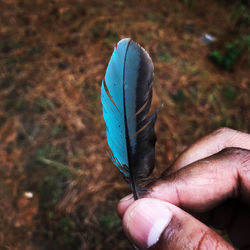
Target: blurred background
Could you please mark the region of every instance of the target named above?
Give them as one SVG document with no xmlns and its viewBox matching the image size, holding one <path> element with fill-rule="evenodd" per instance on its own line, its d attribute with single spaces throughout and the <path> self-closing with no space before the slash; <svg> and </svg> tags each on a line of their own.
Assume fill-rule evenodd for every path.
<svg viewBox="0 0 250 250">
<path fill-rule="evenodd" d="M 155 68 L 154 91 L 152 109 L 164 105 L 158 116 L 156 127 L 157 140 L 156 147 L 157 160 L 155 174 L 157 176 L 172 163 L 179 153 L 200 137 L 220 127 L 225 126 L 244 131 L 250 132 L 250 1 L 216 0 L 153 0 L 149 1 L 121 0 L 110 1 L 106 0 L 1 0 L 0 6 L 0 249 L 132 249 L 122 231 L 121 222 L 116 214 L 116 208 L 118 200 L 130 192 L 128 186 L 110 160 L 107 153 L 108 149 L 100 99 L 100 88 L 102 79 L 114 46 L 121 38 L 130 37 L 144 47 L 152 58 Z"/>
</svg>

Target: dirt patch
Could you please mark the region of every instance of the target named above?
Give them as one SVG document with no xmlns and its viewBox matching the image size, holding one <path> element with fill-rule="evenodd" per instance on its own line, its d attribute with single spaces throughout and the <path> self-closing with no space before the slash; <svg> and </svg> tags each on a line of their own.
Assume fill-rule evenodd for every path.
<svg viewBox="0 0 250 250">
<path fill-rule="evenodd" d="M 132 249 L 122 232 L 121 223 L 116 215 L 116 205 L 119 199 L 129 192 L 129 188 L 107 156 L 108 147 L 105 136 L 105 129 L 100 101 L 100 85 L 115 43 L 125 37 L 130 37 L 145 47 L 153 59 L 155 70 L 153 110 L 164 103 L 156 124 L 157 143 L 156 148 L 157 164 L 155 174 L 158 175 L 171 164 L 180 152 L 197 139 L 218 127 L 225 126 L 250 132 L 249 68 L 250 64 L 249 43 L 249 5 L 242 3 L 230 3 L 223 1 L 175 1 L 168 2 L 161 0 L 136 2 L 138 1 L 73 1 L 5 0 L 0 2 L 0 60 L 1 64 L 0 75 L 0 175 L 1 182 L 0 195 L 0 249 L 111 249 L 115 245 L 117 249 Z M 208 54 L 216 50 L 226 59 L 227 44 L 240 44 L 240 53 L 228 71 L 210 60 Z M 200 37 L 207 32 L 217 38 L 215 43 L 207 46 L 201 42 Z M 33 197 L 27 197 L 27 192 L 31 192 Z"/>
</svg>

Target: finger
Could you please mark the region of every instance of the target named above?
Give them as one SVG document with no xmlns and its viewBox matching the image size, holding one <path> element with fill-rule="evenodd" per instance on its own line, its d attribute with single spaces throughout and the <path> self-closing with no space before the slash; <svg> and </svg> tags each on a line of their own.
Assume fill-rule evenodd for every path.
<svg viewBox="0 0 250 250">
<path fill-rule="evenodd" d="M 194 162 L 210 156 L 226 148 L 233 147 L 237 147 L 250 150 L 250 135 L 242 132 L 227 128 L 221 128 L 202 138 L 195 143 L 185 151 L 181 155 L 170 169 L 167 169 L 163 175 L 167 176 L 188 165 Z M 126 209 L 132 204 L 134 200 L 132 195 L 124 197 L 118 205 L 118 216 L 122 217 Z"/>
<path fill-rule="evenodd" d="M 230 148 L 224 150 L 217 154 L 199 161 L 195 162 L 188 166 L 181 169 L 172 175 L 166 177 L 166 178 L 156 182 L 147 196 L 150 197 L 164 200 L 186 209 L 190 209 L 193 211 L 202 212 L 212 208 L 228 198 L 233 197 L 242 197 L 245 201 L 250 202 L 250 151 L 237 148 Z"/>
<path fill-rule="evenodd" d="M 119 217 L 122 218 L 125 212 L 130 205 L 135 201 L 133 197 L 133 194 L 129 194 L 119 201 L 117 208 L 117 212 Z"/>
<path fill-rule="evenodd" d="M 209 210 L 228 198 L 238 196 L 250 202 L 250 151 L 236 148 L 230 148 L 224 150 L 217 154 L 193 163 L 186 167 L 181 169 L 175 173 L 155 182 L 152 187 L 150 192 L 144 197 L 149 197 L 164 200 L 188 210 L 195 212 L 203 212 Z M 133 203 L 133 199 L 131 196 L 130 199 L 121 200 L 118 206 L 118 210 L 121 217 L 122 217 L 127 208 Z"/>
<path fill-rule="evenodd" d="M 250 222 L 250 207 L 243 202 L 239 199 L 230 199 L 225 202 L 214 209 L 206 213 L 200 214 L 191 214 L 197 219 L 201 221 L 205 224 L 214 228 L 225 230 L 227 232 L 232 244 L 240 248 L 240 249 L 244 248 L 249 247 L 250 250 L 250 240 L 249 236 Z M 207 214 L 207 219 L 206 217 Z"/>
<path fill-rule="evenodd" d="M 193 217 L 177 207 L 169 203 L 154 199 L 145 198 L 136 201 L 129 207 L 124 216 L 123 223 L 124 231 L 132 242 L 140 249 L 144 249 L 148 248 L 155 249 L 229 249 L 234 249 L 218 235 L 208 227 L 197 220 Z"/>
<path fill-rule="evenodd" d="M 231 129 L 227 128 L 221 128 L 204 137 L 199 140 L 191 146 L 185 151 L 180 155 L 172 167 L 167 170 L 166 174 L 172 173 L 194 162 L 210 156 L 217 153 L 226 148 L 235 147 L 250 150 L 250 134 L 245 133 Z"/>
</svg>

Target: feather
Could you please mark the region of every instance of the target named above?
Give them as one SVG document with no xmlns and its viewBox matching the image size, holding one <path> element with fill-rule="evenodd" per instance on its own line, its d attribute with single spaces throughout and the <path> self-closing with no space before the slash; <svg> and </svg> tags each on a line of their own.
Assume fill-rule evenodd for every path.
<svg viewBox="0 0 250 250">
<path fill-rule="evenodd" d="M 153 63 L 147 52 L 141 47 L 130 39 L 127 38 L 120 41 L 115 48 L 108 65 L 101 89 L 101 99 L 103 110 L 103 115 L 106 125 L 106 134 L 108 143 L 111 150 L 111 157 L 114 163 L 129 183 L 135 199 L 137 199 L 146 191 L 145 184 L 148 183 L 148 178 L 154 168 L 155 158 L 155 148 L 156 137 L 154 131 L 154 126 L 157 116 L 157 111 L 150 115 L 148 115 L 151 104 L 152 96 L 153 74 Z"/>
</svg>

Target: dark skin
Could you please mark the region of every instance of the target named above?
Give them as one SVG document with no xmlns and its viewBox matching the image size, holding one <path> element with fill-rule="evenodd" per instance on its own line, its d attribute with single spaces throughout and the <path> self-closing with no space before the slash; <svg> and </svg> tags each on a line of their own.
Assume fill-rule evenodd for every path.
<svg viewBox="0 0 250 250">
<path fill-rule="evenodd" d="M 218 130 L 199 140 L 190 147 L 178 158 L 173 166 L 163 173 L 162 177 L 153 184 L 149 193 L 143 198 L 136 201 L 130 196 L 120 201 L 118 208 L 118 213 L 123 219 L 124 230 L 131 242 L 140 249 L 233 249 L 233 246 L 243 250 L 250 249 L 250 135 L 245 133 L 225 128 Z M 209 226 L 226 231 L 231 241 L 231 245 L 210 228 Z"/>
</svg>

